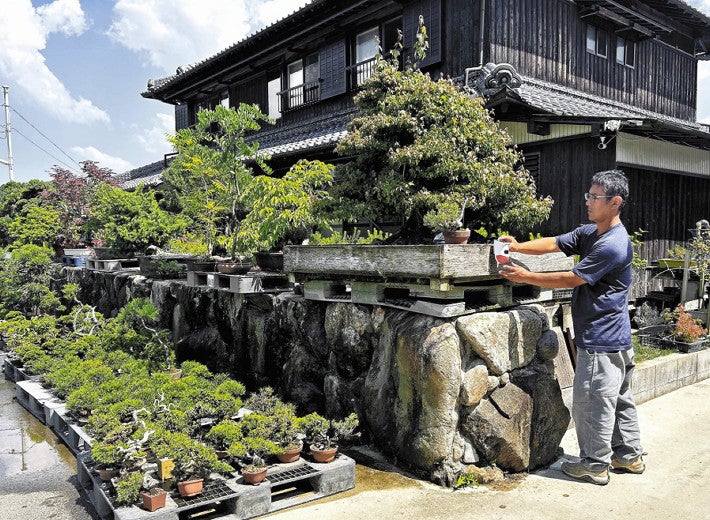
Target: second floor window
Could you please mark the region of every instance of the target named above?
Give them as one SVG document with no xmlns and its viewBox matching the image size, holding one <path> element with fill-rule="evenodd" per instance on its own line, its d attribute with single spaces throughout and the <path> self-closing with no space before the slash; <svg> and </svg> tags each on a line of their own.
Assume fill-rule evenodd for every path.
<svg viewBox="0 0 710 520">
<path fill-rule="evenodd" d="M 616 59 L 617 63 L 633 68 L 635 65 L 636 43 L 617 36 L 616 55 Z"/>
<path fill-rule="evenodd" d="M 307 103 L 319 100 L 319 80 L 320 70 L 318 53 L 314 53 L 301 60 L 295 61 L 288 65 L 287 74 L 288 82 L 287 99 L 288 107 L 292 108 Z"/>
<path fill-rule="evenodd" d="M 593 25 L 587 25 L 586 38 L 586 51 L 600 57 L 607 57 L 607 45 L 608 37 L 606 31 Z"/>
<path fill-rule="evenodd" d="M 355 44 L 356 70 L 356 84 L 359 85 L 373 74 L 374 66 L 374 59 L 378 51 L 379 28 L 375 27 L 357 35 Z"/>
</svg>

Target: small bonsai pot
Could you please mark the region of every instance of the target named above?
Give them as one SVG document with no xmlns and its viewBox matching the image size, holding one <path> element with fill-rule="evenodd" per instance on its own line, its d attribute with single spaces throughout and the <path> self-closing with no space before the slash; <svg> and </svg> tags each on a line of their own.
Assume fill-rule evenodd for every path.
<svg viewBox="0 0 710 520">
<path fill-rule="evenodd" d="M 278 454 L 277 457 L 280 462 L 285 463 L 291 463 L 297 461 L 300 457 L 303 447 L 302 442 L 298 447 L 294 447 L 285 449 L 284 453 Z"/>
<path fill-rule="evenodd" d="M 247 262 L 235 261 L 219 261 L 216 266 L 218 271 L 223 274 L 244 274 L 248 272 L 251 268 L 251 263 Z"/>
<path fill-rule="evenodd" d="M 143 501 L 143 507 L 148 511 L 152 512 L 160 508 L 165 507 L 167 493 L 164 489 L 157 487 L 153 487 L 149 491 L 141 493 Z"/>
<path fill-rule="evenodd" d="M 310 450 L 312 455 L 315 462 L 320 463 L 328 463 L 333 461 L 338 450 L 338 447 L 331 448 L 327 449 L 318 449 L 313 446 L 312 445 Z"/>
<path fill-rule="evenodd" d="M 183 497 L 189 497 L 197 495 L 201 493 L 203 488 L 204 483 L 204 479 L 197 479 L 182 481 L 177 483 L 179 494 Z"/>
<path fill-rule="evenodd" d="M 258 485 L 266 478 L 267 472 L 267 467 L 261 468 L 256 468 L 252 470 L 247 470 L 247 468 L 242 470 L 242 475 L 244 482 L 253 485 Z"/>
</svg>

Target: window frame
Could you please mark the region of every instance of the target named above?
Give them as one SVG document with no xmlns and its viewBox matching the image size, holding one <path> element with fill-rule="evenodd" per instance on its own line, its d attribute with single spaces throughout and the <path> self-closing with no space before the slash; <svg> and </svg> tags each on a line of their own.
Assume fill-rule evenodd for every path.
<svg viewBox="0 0 710 520">
<path fill-rule="evenodd" d="M 587 23 L 586 26 L 585 36 L 586 46 L 586 52 L 595 56 L 602 58 L 608 58 L 609 35 L 607 31 L 595 25 Z M 603 48 L 601 48 L 602 40 L 599 35 L 603 35 Z"/>
<path fill-rule="evenodd" d="M 617 36 L 616 39 L 615 53 L 616 63 L 623 65 L 630 68 L 635 68 L 637 49 L 636 41 L 631 41 L 623 37 Z M 620 48 L 622 56 L 620 58 Z M 628 58 L 631 54 L 631 59 Z M 632 52 L 629 52 L 630 48 Z"/>
</svg>

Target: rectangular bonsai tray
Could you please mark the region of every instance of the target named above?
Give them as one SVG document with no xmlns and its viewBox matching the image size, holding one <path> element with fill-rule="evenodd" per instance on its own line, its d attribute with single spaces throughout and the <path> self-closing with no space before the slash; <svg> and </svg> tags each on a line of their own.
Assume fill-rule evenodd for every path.
<svg viewBox="0 0 710 520">
<path fill-rule="evenodd" d="M 435 283 L 439 280 L 446 281 L 472 281 L 499 278 L 497 265 L 490 244 L 438 245 L 360 245 L 343 244 L 339 245 L 297 246 L 286 246 L 284 252 L 284 271 L 292 274 L 296 280 L 345 276 L 353 276 L 374 279 L 428 279 Z M 573 259 L 561 253 L 538 255 L 526 255 L 511 253 L 512 260 L 536 272 L 566 271 L 573 267 Z"/>
</svg>

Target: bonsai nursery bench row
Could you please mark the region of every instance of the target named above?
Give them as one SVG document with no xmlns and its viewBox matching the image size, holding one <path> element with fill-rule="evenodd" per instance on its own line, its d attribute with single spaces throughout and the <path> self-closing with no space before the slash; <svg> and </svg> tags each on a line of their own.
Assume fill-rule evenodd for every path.
<svg viewBox="0 0 710 520">
<path fill-rule="evenodd" d="M 187 284 L 194 287 L 205 286 L 212 289 L 221 290 L 239 294 L 270 293 L 290 291 L 292 287 L 286 275 L 282 273 L 278 273 L 262 271 L 258 271 L 240 275 L 226 274 L 214 272 L 187 271 Z"/>
<path fill-rule="evenodd" d="M 139 261 L 137 258 L 115 259 L 108 259 L 86 258 L 84 266 L 86 270 L 105 271 L 119 271 L 131 267 L 135 268 L 139 267 Z"/>
<path fill-rule="evenodd" d="M 178 520 L 186 515 L 194 516 L 207 515 L 212 519 L 228 518 L 234 520 L 253 518 L 351 489 L 355 486 L 355 461 L 340 453 L 333 462 L 325 464 L 315 463 L 302 459 L 292 463 L 275 465 L 270 467 L 265 481 L 257 486 L 242 484 L 242 476 L 226 479 L 218 477 L 206 483 L 203 492 L 195 497 L 183 498 L 175 491 L 168 495 L 165 507 L 151 513 L 137 506 L 116 508 L 106 486 L 92 470 L 89 465 L 92 438 L 85 431 L 68 413 L 64 403 L 9 360 L 5 358 L 3 370 L 6 378 L 16 383 L 16 400 L 41 422 L 54 430 L 55 434 L 63 440 L 76 457 L 78 479 L 100 517 L 107 520 L 141 520 L 145 519 Z"/>
</svg>

